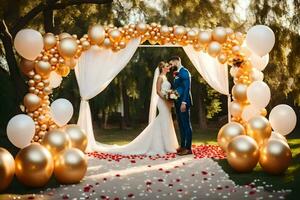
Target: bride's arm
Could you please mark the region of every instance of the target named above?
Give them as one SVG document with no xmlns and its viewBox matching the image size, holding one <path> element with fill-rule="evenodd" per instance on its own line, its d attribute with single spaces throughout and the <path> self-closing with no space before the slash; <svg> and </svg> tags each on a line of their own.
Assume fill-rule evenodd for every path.
<svg viewBox="0 0 300 200">
<path fill-rule="evenodd" d="M 163 99 L 165 99 L 165 97 L 163 93 L 162 94 L 161 89 L 162 81 L 163 81 L 162 77 L 158 77 L 156 85 L 156 90 L 158 95 Z"/>
</svg>

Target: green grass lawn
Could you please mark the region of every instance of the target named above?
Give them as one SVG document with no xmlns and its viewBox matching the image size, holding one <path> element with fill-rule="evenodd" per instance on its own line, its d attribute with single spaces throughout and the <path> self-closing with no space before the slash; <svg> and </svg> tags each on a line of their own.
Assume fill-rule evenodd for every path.
<svg viewBox="0 0 300 200">
<path fill-rule="evenodd" d="M 292 193 L 288 197 L 288 199 L 298 199 L 300 192 L 299 188 L 300 182 L 300 131 L 298 130 L 292 133 L 288 138 L 288 142 L 292 150 L 293 157 L 292 162 L 290 166 L 287 171 L 283 174 L 278 176 L 269 175 L 263 171 L 259 165 L 250 173 L 238 173 L 233 170 L 229 165 L 226 160 L 216 160 L 219 164 L 235 183 L 239 185 L 244 185 L 250 183 L 256 179 L 260 180 L 258 184 L 265 185 L 272 185 L 269 190 L 291 189 Z M 102 143 L 111 144 L 125 144 L 131 141 L 143 130 L 146 125 L 141 126 L 129 129 L 121 130 L 117 128 L 113 128 L 108 130 L 99 129 L 95 129 L 95 134 L 96 140 Z M 193 136 L 193 144 L 199 145 L 202 144 L 217 144 L 216 140 L 217 136 L 217 129 L 213 129 L 204 131 L 198 129 L 194 129 Z M 28 193 L 39 192 L 42 188 L 36 189 L 28 188 L 19 183 L 15 178 L 12 184 L 4 193 L 9 193 L 24 194 Z M 10 144 L 8 143 L 7 139 L 2 137 L 0 140 L 0 146 L 7 148 L 15 155 L 18 149 L 11 148 Z M 44 189 L 48 187 L 57 187 L 59 186 L 53 177 L 50 182 L 46 185 Z"/>
</svg>

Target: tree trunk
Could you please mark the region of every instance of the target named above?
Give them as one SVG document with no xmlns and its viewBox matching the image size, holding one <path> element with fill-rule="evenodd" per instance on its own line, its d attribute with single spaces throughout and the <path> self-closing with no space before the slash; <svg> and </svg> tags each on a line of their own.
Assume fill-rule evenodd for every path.
<svg viewBox="0 0 300 200">
<path fill-rule="evenodd" d="M 205 86 L 201 84 L 199 88 L 200 92 L 200 98 L 198 98 L 198 102 L 199 112 L 198 114 L 199 124 L 200 129 L 207 129 L 208 125 L 207 127 L 207 122 L 206 115 L 204 99 L 205 95 Z"/>
<path fill-rule="evenodd" d="M 50 10 L 45 9 L 44 11 L 43 9 L 44 24 L 44 28 L 46 33 L 49 32 L 54 33 L 58 32 L 54 29 L 54 19 L 53 10 L 48 9 Z M 46 1 L 47 6 L 51 6 L 50 7 L 54 5 L 58 0 L 46 0 Z"/>
<path fill-rule="evenodd" d="M 121 89 L 123 102 L 124 110 L 124 114 L 123 118 L 125 126 L 130 126 L 130 115 L 129 100 L 129 96 L 127 95 L 126 88 L 125 89 L 126 84 L 122 83 L 121 85 Z"/>
</svg>

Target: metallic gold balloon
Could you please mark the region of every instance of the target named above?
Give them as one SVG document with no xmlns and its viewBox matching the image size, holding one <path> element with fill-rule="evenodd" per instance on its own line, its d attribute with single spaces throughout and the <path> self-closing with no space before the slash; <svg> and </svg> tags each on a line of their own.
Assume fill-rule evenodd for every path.
<svg viewBox="0 0 300 200">
<path fill-rule="evenodd" d="M 51 33 L 46 33 L 43 39 L 44 39 L 44 48 L 47 50 L 52 48 L 56 45 L 57 41 L 55 35 Z"/>
<path fill-rule="evenodd" d="M 52 130 L 48 132 L 43 139 L 41 144 L 48 149 L 51 153 L 53 157 L 57 156 L 59 152 L 60 152 L 70 147 L 71 147 L 71 142 L 69 137 L 65 132 L 58 130 Z"/>
<path fill-rule="evenodd" d="M 248 172 L 250 171 L 256 166 L 259 159 L 259 148 L 255 140 L 249 136 L 243 135 L 242 136 L 238 136 L 231 140 L 232 141 L 228 144 L 227 151 L 227 160 L 231 167 L 237 171 L 240 172 Z"/>
<path fill-rule="evenodd" d="M 236 101 L 232 101 L 230 104 L 229 108 L 230 112 L 230 114 L 234 117 L 241 117 L 243 110 L 244 105 Z"/>
<path fill-rule="evenodd" d="M 74 148 L 70 148 L 62 152 L 56 157 L 55 162 L 54 174 L 56 178 L 60 183 L 67 184 L 71 184 L 78 183 L 84 176 L 86 172 L 87 168 L 87 161 L 83 152 L 78 149 Z"/>
<path fill-rule="evenodd" d="M 69 58 L 71 59 L 66 59 L 65 61 L 65 65 L 67 65 L 70 69 L 74 69 L 75 65 L 76 67 L 77 61 L 77 60 L 73 58 Z"/>
<path fill-rule="evenodd" d="M 20 64 L 20 70 L 25 74 L 26 74 L 33 70 L 35 65 L 35 62 L 33 61 L 28 60 L 24 58 L 22 58 Z"/>
<path fill-rule="evenodd" d="M 82 44 L 83 50 L 88 50 L 90 47 L 91 46 L 89 41 L 83 41 Z"/>
<path fill-rule="evenodd" d="M 194 30 L 189 30 L 187 33 L 187 39 L 190 40 L 195 40 L 197 37 L 197 32 Z"/>
<path fill-rule="evenodd" d="M 218 61 L 222 64 L 223 64 L 227 61 L 227 57 L 226 54 L 224 54 L 222 53 L 218 55 Z"/>
<path fill-rule="evenodd" d="M 6 189 L 10 184 L 14 176 L 15 170 L 15 164 L 13 156 L 5 149 L 0 147 L 0 185 L 0 192 Z"/>
<path fill-rule="evenodd" d="M 35 71 L 40 75 L 43 77 L 47 78 L 49 75 L 51 71 L 51 66 L 49 62 L 41 61 L 40 61 L 36 63 L 35 66 Z"/>
<path fill-rule="evenodd" d="M 65 131 L 68 135 L 70 139 L 72 147 L 77 148 L 84 152 L 87 146 L 87 142 L 88 144 L 86 133 L 79 127 L 81 126 L 75 125 L 67 125 L 65 129 Z"/>
<path fill-rule="evenodd" d="M 227 150 L 227 146 L 230 141 L 237 136 L 241 135 L 245 135 L 246 133 L 246 132 L 243 126 L 240 124 L 236 122 L 231 122 L 226 124 L 219 130 L 217 138 L 217 140 L 220 147 L 225 151 Z"/>
<path fill-rule="evenodd" d="M 226 29 L 222 27 L 217 27 L 213 30 L 212 35 L 213 40 L 218 41 L 216 42 L 222 43 L 226 41 L 227 36 Z"/>
<path fill-rule="evenodd" d="M 271 135 L 272 130 L 271 126 L 269 122 L 265 117 L 261 116 L 256 116 L 258 117 L 254 117 L 248 121 L 247 128 L 247 135 L 248 135 L 255 139 L 259 146 L 263 144 Z"/>
<path fill-rule="evenodd" d="M 99 25 L 95 25 L 91 27 L 88 32 L 88 36 L 90 40 L 92 45 L 96 45 L 95 44 L 99 45 L 104 41 L 105 35 L 105 30 L 103 26 Z"/>
<path fill-rule="evenodd" d="M 260 150 L 260 157 L 259 162 L 263 170 L 268 173 L 272 174 L 277 175 L 282 173 L 288 168 L 292 158 L 292 154 L 290 149 L 287 143 L 281 140 L 275 139 L 270 139 L 265 143 L 264 143 Z"/>
<path fill-rule="evenodd" d="M 105 38 L 103 42 L 103 46 L 106 48 L 110 48 L 111 46 L 111 42 L 109 38 Z"/>
<path fill-rule="evenodd" d="M 31 112 L 36 110 L 40 107 L 41 103 L 41 98 L 34 94 L 30 93 L 29 93 L 25 95 L 24 98 L 23 102 L 28 111 Z"/>
<path fill-rule="evenodd" d="M 200 31 L 199 36 L 198 34 L 198 39 L 201 44 L 207 44 L 211 41 L 212 37 L 212 35 L 210 31 Z"/>
<path fill-rule="evenodd" d="M 68 33 L 64 33 L 66 32 L 59 34 L 59 40 L 61 40 L 65 38 L 71 38 L 72 36 Z"/>
<path fill-rule="evenodd" d="M 207 50 L 210 56 L 215 57 L 219 54 L 221 50 L 221 46 L 220 43 L 219 43 L 215 41 L 211 42 L 210 42 L 208 46 L 208 49 Z"/>
<path fill-rule="evenodd" d="M 61 40 L 58 46 L 58 50 L 61 56 L 65 57 L 70 58 L 74 56 L 76 54 L 78 45 L 75 39 L 73 38 L 65 38 Z"/>
<path fill-rule="evenodd" d="M 267 110 L 264 108 L 263 108 L 260 110 L 260 114 L 265 117 L 266 117 L 267 114 Z"/>
<path fill-rule="evenodd" d="M 110 39 L 111 39 L 111 41 L 115 42 L 119 42 L 122 38 L 122 34 L 118 29 L 114 29 L 108 32 L 110 33 L 108 34 Z"/>
<path fill-rule="evenodd" d="M 186 31 L 185 27 L 181 26 L 175 26 L 174 28 L 174 32 L 173 32 L 175 37 L 179 39 L 183 37 L 186 33 Z"/>
<path fill-rule="evenodd" d="M 243 84 L 238 84 L 240 83 L 233 85 L 232 91 L 233 99 L 240 102 L 244 102 L 247 101 L 247 85 Z"/>
<path fill-rule="evenodd" d="M 142 24 L 141 22 L 136 25 L 136 30 L 141 34 L 145 33 L 147 30 L 147 24 L 143 23 Z"/>
<path fill-rule="evenodd" d="M 162 36 L 168 36 L 170 32 L 169 31 L 169 27 L 165 25 L 163 25 L 162 27 L 161 25 L 160 32 Z"/>
<path fill-rule="evenodd" d="M 28 146 L 21 150 L 20 150 L 15 159 L 16 175 L 19 181 L 28 186 L 35 187 L 41 187 L 45 185 L 51 177 L 53 170 L 54 166 L 53 159 L 50 152 L 46 148 L 41 145 L 37 143 L 33 143 Z"/>
</svg>

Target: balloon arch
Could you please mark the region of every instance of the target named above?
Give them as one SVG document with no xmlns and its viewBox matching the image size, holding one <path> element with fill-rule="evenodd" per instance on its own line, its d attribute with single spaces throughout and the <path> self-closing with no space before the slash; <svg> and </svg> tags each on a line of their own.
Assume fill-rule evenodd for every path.
<svg viewBox="0 0 300 200">
<path fill-rule="evenodd" d="M 235 84 L 232 89 L 232 96 L 233 100 L 230 104 L 229 109 L 231 116 L 230 122 L 222 127 L 218 134 L 218 142 L 222 149 L 227 152 L 227 158 L 230 165 L 238 171 L 245 172 L 253 169 L 259 161 L 265 171 L 271 173 L 280 173 L 288 167 L 291 156 L 291 151 L 284 137 L 294 129 L 296 122 L 296 116 L 293 110 L 287 105 L 276 106 L 271 112 L 268 119 L 266 118 L 267 112 L 265 108 L 268 104 L 271 96 L 269 87 L 263 80 L 263 71 L 269 60 L 269 53 L 273 47 L 275 40 L 274 32 L 268 27 L 261 25 L 254 26 L 245 34 L 236 32 L 229 28 L 217 27 L 212 30 L 203 30 L 181 26 L 175 26 L 171 27 L 154 23 L 149 24 L 138 23 L 121 27 L 94 25 L 90 27 L 88 33 L 79 38 L 75 35 L 64 33 L 57 35 L 48 32 L 43 36 L 37 31 L 30 29 L 25 29 L 18 32 L 14 41 L 16 50 L 22 57 L 20 69 L 28 78 L 29 93 L 24 96 L 24 105 L 27 115 L 21 114 L 14 117 L 10 120 L 7 129 L 8 138 L 16 147 L 23 148 L 34 142 L 38 142 L 43 144 L 51 150 L 51 139 L 49 133 L 67 124 L 73 113 L 72 106 L 69 102 L 62 100 L 56 101 L 51 104 L 49 96 L 52 92 L 52 88 L 59 86 L 61 77 L 66 77 L 75 66 L 82 53 L 89 50 L 93 44 L 116 52 L 125 48 L 132 39 L 139 38 L 142 45 L 146 40 L 152 45 L 176 45 L 185 46 L 192 45 L 195 51 L 201 51 L 207 53 L 221 64 L 226 64 L 231 67 L 230 72 Z M 77 146 L 84 151 L 86 146 L 86 139 L 81 135 L 81 141 L 77 142 Z M 280 149 L 279 155 L 271 149 Z M 281 123 L 287 119 L 291 119 L 289 123 Z M 76 145 L 73 140 L 72 146 Z"/>
</svg>

